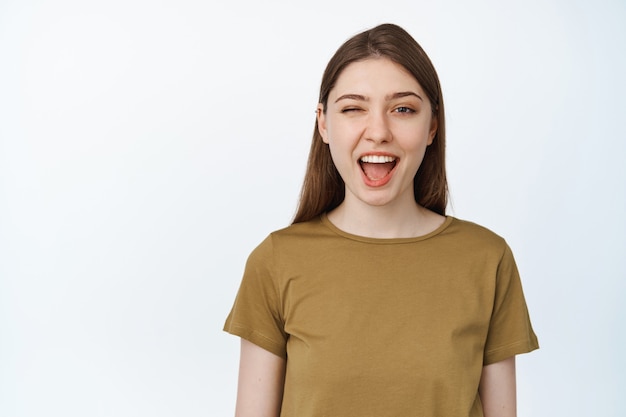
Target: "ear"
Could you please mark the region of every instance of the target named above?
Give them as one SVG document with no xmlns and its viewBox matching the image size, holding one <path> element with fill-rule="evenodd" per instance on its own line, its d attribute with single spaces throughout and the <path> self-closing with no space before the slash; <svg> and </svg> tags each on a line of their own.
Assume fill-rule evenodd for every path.
<svg viewBox="0 0 626 417">
<path fill-rule="evenodd" d="M 427 145 L 431 145 L 437 132 L 438 126 L 438 120 L 436 116 L 432 116 Z"/>
<path fill-rule="evenodd" d="M 317 115 L 317 127 L 321 137 L 324 143 L 329 144 L 328 137 L 328 133 L 327 129 L 326 116 L 324 112 L 323 105 L 322 103 L 318 103 L 317 110 L 316 109 Z"/>
</svg>

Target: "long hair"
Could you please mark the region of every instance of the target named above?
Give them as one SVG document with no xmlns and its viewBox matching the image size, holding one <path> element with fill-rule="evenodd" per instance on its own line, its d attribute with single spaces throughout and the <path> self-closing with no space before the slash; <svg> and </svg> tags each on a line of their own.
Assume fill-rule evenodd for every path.
<svg viewBox="0 0 626 417">
<path fill-rule="evenodd" d="M 402 66 L 411 73 L 423 89 L 430 102 L 433 114 L 437 118 L 438 128 L 432 143 L 427 147 L 423 160 L 414 178 L 414 196 L 417 203 L 439 214 L 445 214 L 448 192 L 445 165 L 445 123 L 443 99 L 439 80 L 435 69 L 430 60 L 419 44 L 401 27 L 391 24 L 383 24 L 353 36 L 341 46 L 330 60 L 323 75 L 320 89 L 319 100 L 326 112 L 328 97 L 342 72 L 349 64 L 371 58 L 386 58 Z M 323 142 L 316 119 L 306 171 L 297 211 L 294 218 L 293 223 L 308 221 L 337 207 L 345 198 L 345 184 L 333 162 L 328 145 Z"/>
</svg>

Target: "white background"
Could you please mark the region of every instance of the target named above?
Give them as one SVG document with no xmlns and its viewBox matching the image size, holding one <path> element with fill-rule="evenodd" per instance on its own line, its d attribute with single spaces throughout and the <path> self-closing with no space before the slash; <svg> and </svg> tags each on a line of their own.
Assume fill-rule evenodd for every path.
<svg viewBox="0 0 626 417">
<path fill-rule="evenodd" d="M 443 87 L 448 121 L 448 165 L 453 204 L 449 214 L 481 223 L 505 237 L 515 252 L 541 350 L 518 358 L 519 416 L 626 416 L 625 316 L 626 148 L 626 4 L 622 1 L 345 1 L 284 2 L 172 0 L 55 1 L 4 0 L 0 2 L 0 416 L 232 416 L 236 386 L 238 340 L 220 331 L 235 295 L 247 255 L 270 231 L 288 224 L 294 212 L 312 132 L 319 80 L 328 59 L 345 39 L 380 22 L 400 23 L 421 43 L 437 67 Z"/>
</svg>

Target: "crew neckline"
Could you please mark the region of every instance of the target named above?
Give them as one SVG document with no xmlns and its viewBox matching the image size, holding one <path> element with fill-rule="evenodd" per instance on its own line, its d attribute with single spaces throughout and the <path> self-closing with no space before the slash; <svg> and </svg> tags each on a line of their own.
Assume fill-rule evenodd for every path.
<svg viewBox="0 0 626 417">
<path fill-rule="evenodd" d="M 353 240 L 366 243 L 385 244 L 411 243 L 426 240 L 440 234 L 451 225 L 455 218 L 451 216 L 445 216 L 445 219 L 443 223 L 433 231 L 421 236 L 400 238 L 378 238 L 356 235 L 345 231 L 339 228 L 328 219 L 327 213 L 322 213 L 320 216 L 321 223 L 333 232 L 343 237 Z"/>
</svg>

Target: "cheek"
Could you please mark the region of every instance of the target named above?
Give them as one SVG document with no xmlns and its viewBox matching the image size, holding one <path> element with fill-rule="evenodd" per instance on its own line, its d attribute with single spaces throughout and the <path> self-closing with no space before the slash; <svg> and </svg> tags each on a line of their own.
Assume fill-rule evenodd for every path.
<svg viewBox="0 0 626 417">
<path fill-rule="evenodd" d="M 332 161 L 337 166 L 341 165 L 342 158 L 341 157 L 344 153 L 344 152 L 339 144 L 335 140 L 331 140 L 329 144 L 328 144 Z"/>
<path fill-rule="evenodd" d="M 333 163 L 335 167 L 339 172 L 342 177 L 348 173 L 352 168 L 352 153 L 348 146 L 346 146 L 346 142 L 338 141 L 334 138 L 332 138 L 328 146 L 329 146 L 330 155 Z"/>
<path fill-rule="evenodd" d="M 429 145 L 431 141 L 430 136 L 430 132 L 422 126 L 411 129 L 406 129 L 403 133 L 396 136 L 397 140 L 402 142 L 402 147 L 408 151 L 414 152 L 418 152 L 424 149 Z"/>
<path fill-rule="evenodd" d="M 427 145 L 431 145 L 433 142 L 437 132 L 437 130 L 434 130 L 433 132 L 432 128 L 428 133 L 428 138 Z"/>
<path fill-rule="evenodd" d="M 355 143 L 354 136 L 350 131 L 345 124 L 343 125 L 340 123 L 328 123 L 328 128 L 326 132 L 327 136 L 327 142 L 331 148 L 331 152 L 345 152 L 349 150 Z"/>
</svg>

